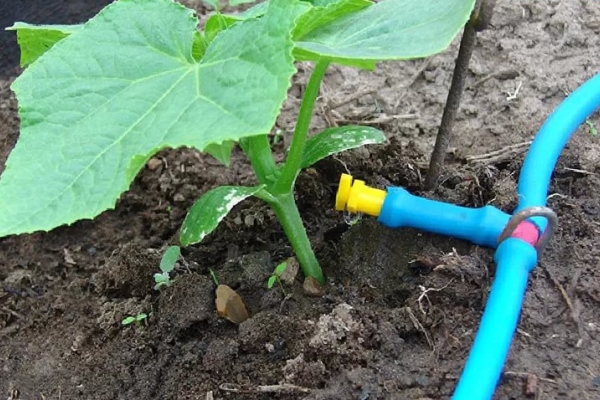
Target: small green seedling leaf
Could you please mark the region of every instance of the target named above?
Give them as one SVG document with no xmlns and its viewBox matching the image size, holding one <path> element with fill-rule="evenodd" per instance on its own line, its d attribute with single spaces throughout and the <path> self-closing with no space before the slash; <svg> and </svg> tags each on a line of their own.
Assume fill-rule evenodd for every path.
<svg viewBox="0 0 600 400">
<path fill-rule="evenodd" d="M 281 277 L 282 275 L 286 270 L 288 266 L 288 261 L 284 261 L 282 262 L 276 266 L 273 272 L 270 276 L 268 280 L 267 285 L 268 289 L 270 289 L 274 286 L 275 282 L 278 282 L 284 294 L 285 290 L 281 282 Z"/>
<path fill-rule="evenodd" d="M 122 325 L 129 325 L 133 323 L 134 323 L 139 326 L 143 320 L 144 321 L 147 317 L 147 313 L 140 313 L 135 316 L 129 316 L 123 319 L 121 322 Z"/>
<path fill-rule="evenodd" d="M 593 122 L 589 120 L 586 120 L 585 122 L 588 127 L 589 131 L 592 136 L 598 136 L 598 131 Z"/>
<path fill-rule="evenodd" d="M 52 47 L 58 42 L 74 32 L 82 28 L 82 25 L 35 25 L 19 22 L 6 29 L 17 31 L 17 39 L 21 52 L 20 66 L 24 67 L 32 63 L 44 53 Z"/>
<path fill-rule="evenodd" d="M 181 250 L 179 246 L 170 246 L 165 252 L 161 258 L 160 267 L 161 272 L 168 273 L 172 271 L 175 265 L 181 254 Z"/>
<path fill-rule="evenodd" d="M 147 314 L 143 313 L 141 313 L 136 316 L 136 321 L 140 322 L 141 321 L 147 318 Z"/>
<path fill-rule="evenodd" d="M 327 58 L 340 63 L 354 65 L 356 60 L 371 61 L 396 60 L 426 57 L 445 50 L 469 18 L 476 0 L 417 1 L 411 0 L 384 0 L 372 6 L 344 16 L 313 30 L 298 40 L 296 45 L 304 56 L 312 55 L 310 59 Z"/>
<path fill-rule="evenodd" d="M 277 276 L 275 275 L 271 275 L 268 280 L 268 284 L 267 285 L 268 289 L 271 289 L 274 285 L 277 279 Z"/>
<path fill-rule="evenodd" d="M 287 266 L 287 262 L 285 261 L 276 266 L 276 267 L 274 271 L 274 275 L 278 276 L 278 277 L 286 270 Z"/>
<path fill-rule="evenodd" d="M 217 227 L 219 223 L 229 212 L 234 206 L 249 197 L 259 192 L 263 187 L 221 186 L 206 193 L 196 201 L 188 213 L 182 225 L 180 236 L 180 241 L 182 245 L 186 246 L 200 242 Z"/>
<path fill-rule="evenodd" d="M 155 273 L 154 276 L 155 283 L 154 290 L 158 290 L 162 287 L 165 286 L 169 286 L 171 282 L 169 274 L 166 272 L 162 272 L 164 273 Z"/>
<path fill-rule="evenodd" d="M 170 277 L 170 272 L 174 269 L 175 265 L 181 254 L 181 250 L 179 246 L 170 246 L 165 252 L 162 257 L 160 263 L 159 267 L 162 272 L 160 273 L 155 273 L 154 276 L 155 283 L 154 289 L 159 290 L 163 286 L 168 286 L 171 284 Z"/>
<path fill-rule="evenodd" d="M 219 281 L 214 270 L 210 269 L 209 268 L 209 273 L 213 282 L 217 288 L 219 285 Z"/>
<path fill-rule="evenodd" d="M 19 141 L 10 155 L 0 182 L 0 236 L 47 230 L 82 219 L 92 218 L 107 209 L 114 208 L 116 201 L 151 156 L 163 148 L 187 146 L 203 151 L 211 145 L 269 132 L 275 121 L 295 70 L 293 64 L 291 31 L 298 17 L 310 8 L 309 4 L 292 0 L 271 0 L 264 17 L 239 22 L 219 35 L 211 42 L 202 58 L 198 61 L 197 19 L 191 10 L 169 0 L 124 0 L 114 2 L 85 24 L 85 28 L 76 30 L 55 45 L 27 69 L 12 85 L 19 102 L 21 129 Z"/>
<path fill-rule="evenodd" d="M 305 148 L 302 161 L 301 168 L 306 168 L 327 157 L 330 155 L 369 144 L 377 144 L 385 142 L 386 138 L 383 132 L 375 128 L 362 126 L 345 126 L 327 129 L 309 139 Z"/>
</svg>

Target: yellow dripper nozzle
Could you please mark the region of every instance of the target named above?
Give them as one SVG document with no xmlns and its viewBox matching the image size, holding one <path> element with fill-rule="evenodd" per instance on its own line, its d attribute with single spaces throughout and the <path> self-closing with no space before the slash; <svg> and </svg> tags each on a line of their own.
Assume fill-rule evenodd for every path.
<svg viewBox="0 0 600 400">
<path fill-rule="evenodd" d="M 352 213 L 363 213 L 375 216 L 379 216 L 384 201 L 387 194 L 385 190 L 377 189 L 366 186 L 364 181 L 360 180 L 353 180 L 353 176 L 346 174 L 342 174 L 336 197 L 336 202 L 335 209 L 338 211 L 346 210 Z"/>
</svg>

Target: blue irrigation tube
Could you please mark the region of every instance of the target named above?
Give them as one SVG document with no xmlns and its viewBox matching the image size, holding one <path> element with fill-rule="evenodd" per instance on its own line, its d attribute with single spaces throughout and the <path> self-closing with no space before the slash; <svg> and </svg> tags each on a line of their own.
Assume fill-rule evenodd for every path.
<svg viewBox="0 0 600 400">
<path fill-rule="evenodd" d="M 468 240 L 476 244 L 496 248 L 495 258 L 497 269 L 481 323 L 468 359 L 452 399 L 457 400 L 488 400 L 492 398 L 503 368 L 518 322 L 527 285 L 528 276 L 537 263 L 537 249 L 532 245 L 538 236 L 537 248 L 547 236 L 539 237 L 535 231 L 544 232 L 548 221 L 543 217 L 532 217 L 528 220 L 534 224 L 533 239 L 508 233 L 510 237 L 498 243 L 506 226 L 512 224 L 511 216 L 491 206 L 474 209 L 422 198 L 412 195 L 402 188 L 388 187 L 386 193 L 380 190 L 366 187 L 363 182 L 353 186 L 351 176 L 342 177 L 336 198 L 336 209 L 341 210 L 346 208 L 352 212 L 364 212 L 378 216 L 378 221 L 389 228 L 411 227 Z M 532 207 L 545 206 L 551 176 L 561 152 L 573 133 L 600 105 L 600 73 L 585 83 L 563 101 L 544 123 L 535 138 L 523 165 L 518 184 L 519 204 L 514 213 L 531 215 Z M 551 211 L 547 210 L 541 214 L 556 217 Z M 521 220 L 516 217 L 515 224 Z"/>
<path fill-rule="evenodd" d="M 499 245 L 495 254 L 497 270 L 478 333 L 466 364 L 454 394 L 451 400 L 488 400 L 492 398 L 503 368 L 517 324 L 530 270 L 534 268 L 537 258 L 535 249 L 519 239 L 509 238 Z M 526 158 L 519 179 L 518 190 L 520 202 L 516 212 L 532 206 L 545 206 L 551 176 L 561 152 L 571 136 L 588 117 L 600 107 L 600 73 L 581 86 L 563 101 L 542 126 L 537 134 Z M 542 230 L 546 227 L 547 222 L 543 217 L 530 219 Z"/>
</svg>

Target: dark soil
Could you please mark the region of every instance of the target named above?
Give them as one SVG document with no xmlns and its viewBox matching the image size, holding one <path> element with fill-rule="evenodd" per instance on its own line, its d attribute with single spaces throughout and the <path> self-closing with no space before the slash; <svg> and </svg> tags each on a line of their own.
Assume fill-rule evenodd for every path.
<svg viewBox="0 0 600 400">
<path fill-rule="evenodd" d="M 281 228 L 268 208 L 254 199 L 241 203 L 203 243 L 184 250 L 171 286 L 155 292 L 152 279 L 164 248 L 176 241 L 178 228 L 191 204 L 200 195 L 216 185 L 253 182 L 248 163 L 236 151 L 231 169 L 193 151 L 164 151 L 152 159 L 114 209 L 94 219 L 42 233 L 0 239 L 0 397 L 14 399 L 443 399 L 451 395 L 475 334 L 494 273 L 492 250 L 410 229 L 388 230 L 367 216 L 352 224 L 332 209 L 339 173 L 347 171 L 375 186 L 399 185 L 429 197 L 469 206 L 492 204 L 509 213 L 516 204 L 516 182 L 526 146 L 512 152 L 508 146 L 529 141 L 546 117 L 565 96 L 600 69 L 600 3 L 592 1 L 499 2 L 491 29 L 479 35 L 443 183 L 433 193 L 421 193 L 422 181 L 450 81 L 456 47 L 427 61 L 381 64 L 374 73 L 332 66 L 324 86 L 313 128 L 358 121 L 381 127 L 391 139 L 387 145 L 368 147 L 325 160 L 301 175 L 297 187 L 298 202 L 313 244 L 329 278 L 324 297 L 305 296 L 300 277 L 286 291 L 265 289 L 271 268 L 292 254 Z M 600 399 L 600 249 L 600 143 L 583 126 L 565 151 L 554 174 L 548 203 L 559 215 L 560 226 L 532 276 L 518 330 L 495 399 Z M 238 326 L 216 315 L 210 270 L 242 296 L 252 317 Z M 18 136 L 18 118 L 8 79 L 0 85 L 0 163 L 2 167 Z M 309 67 L 301 64 L 277 128 L 291 132 Z M 142 311 L 150 316 L 141 326 L 121 326 L 122 318 Z M 288 392 L 260 393 L 261 386 L 291 384 Z M 500 156 L 480 162 L 469 158 L 502 149 Z M 331 107 L 358 93 L 371 92 L 340 107 Z M 590 121 L 600 127 L 597 115 Z"/>
</svg>

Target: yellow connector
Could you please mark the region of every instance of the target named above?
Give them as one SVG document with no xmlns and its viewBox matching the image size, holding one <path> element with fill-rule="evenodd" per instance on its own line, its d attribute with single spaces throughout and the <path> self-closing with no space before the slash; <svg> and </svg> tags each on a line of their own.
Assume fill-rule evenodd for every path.
<svg viewBox="0 0 600 400">
<path fill-rule="evenodd" d="M 365 181 L 357 180 L 353 181 L 353 176 L 346 174 L 342 174 L 336 198 L 335 210 L 340 211 L 346 210 L 352 213 L 363 213 L 378 217 L 387 193 L 384 190 L 372 188 L 365 185 Z"/>
</svg>

